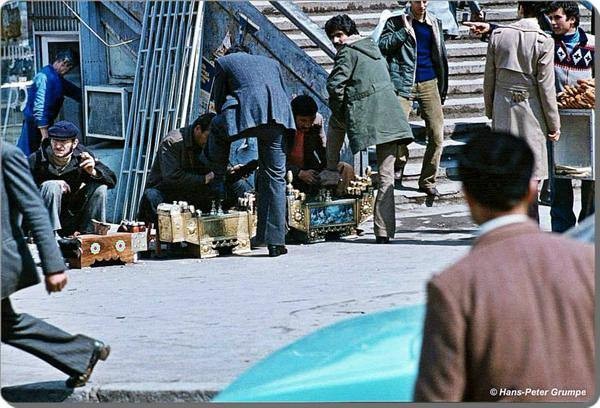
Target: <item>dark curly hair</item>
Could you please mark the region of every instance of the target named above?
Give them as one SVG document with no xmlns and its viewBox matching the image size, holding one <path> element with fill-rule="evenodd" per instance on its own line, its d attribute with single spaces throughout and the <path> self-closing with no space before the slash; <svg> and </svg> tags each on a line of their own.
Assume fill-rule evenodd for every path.
<svg viewBox="0 0 600 408">
<path fill-rule="evenodd" d="M 328 20 L 325 25 L 325 31 L 328 37 L 332 37 L 333 33 L 339 30 L 343 32 L 348 36 L 353 35 L 359 35 L 355 22 L 346 14 L 342 15 L 337 15 Z"/>
<path fill-rule="evenodd" d="M 544 10 L 546 14 L 554 12 L 562 8 L 565 14 L 567 19 L 574 18 L 575 22 L 575 27 L 578 27 L 580 23 L 580 12 L 578 2 L 572 1 L 553 1 L 548 4 Z"/>
</svg>

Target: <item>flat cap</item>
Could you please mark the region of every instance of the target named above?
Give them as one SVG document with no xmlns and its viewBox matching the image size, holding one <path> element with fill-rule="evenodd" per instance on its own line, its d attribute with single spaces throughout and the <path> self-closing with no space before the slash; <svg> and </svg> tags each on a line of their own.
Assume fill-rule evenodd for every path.
<svg viewBox="0 0 600 408">
<path fill-rule="evenodd" d="M 52 138 L 61 140 L 76 139 L 80 132 L 78 128 L 72 123 L 68 121 L 59 121 L 49 128 L 48 131 L 49 137 Z"/>
</svg>

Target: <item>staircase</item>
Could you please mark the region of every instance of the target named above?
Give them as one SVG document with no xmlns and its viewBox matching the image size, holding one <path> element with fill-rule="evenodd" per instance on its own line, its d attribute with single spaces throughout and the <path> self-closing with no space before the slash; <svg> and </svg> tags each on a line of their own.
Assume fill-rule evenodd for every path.
<svg viewBox="0 0 600 408">
<path fill-rule="evenodd" d="M 483 77 L 487 44 L 470 36 L 466 27 L 461 25 L 461 37 L 446 42 L 449 59 L 449 89 L 447 98 L 443 108 L 445 119 L 444 133 L 445 135 L 443 160 L 439 175 L 439 188 L 443 199 L 460 199 L 460 184 L 446 179 L 444 169 L 467 138 L 491 123 L 484 115 L 483 88 Z M 314 1 L 296 0 L 295 2 L 317 24 L 322 28 L 327 20 L 337 14 L 348 14 L 356 23 L 361 34 L 370 34 L 377 24 L 381 13 L 385 9 L 397 9 L 402 7 L 396 1 L 386 0 L 342 1 Z M 422 156 L 425 150 L 424 123 L 413 111 L 410 118 L 417 141 L 409 146 L 411 158 L 406 168 L 404 187 L 396 193 L 398 203 L 421 203 L 425 201 L 425 195 L 416 191 Z M 267 1 L 252 1 L 251 3 L 270 19 L 274 24 L 329 72 L 334 62 L 290 21 L 282 15 Z M 495 0 L 479 0 L 480 5 L 486 12 L 486 21 L 507 24 L 516 20 L 517 1 Z M 591 30 L 591 13 L 580 5 L 582 17 L 581 26 L 587 33 Z M 369 155 L 374 158 L 373 152 Z"/>
</svg>

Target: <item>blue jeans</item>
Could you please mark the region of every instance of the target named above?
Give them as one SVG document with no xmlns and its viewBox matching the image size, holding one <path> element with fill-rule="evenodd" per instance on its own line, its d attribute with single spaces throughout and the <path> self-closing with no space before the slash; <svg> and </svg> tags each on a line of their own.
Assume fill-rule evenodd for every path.
<svg viewBox="0 0 600 408">
<path fill-rule="evenodd" d="M 552 231 L 561 233 L 576 225 L 576 220 L 580 222 L 588 216 L 594 213 L 595 209 L 594 200 L 594 181 L 582 181 L 581 194 L 582 207 L 577 220 L 573 211 L 574 197 L 572 183 L 571 179 L 554 179 L 554 183 L 552 187 L 552 194 L 553 199 L 550 213 L 551 219 Z"/>
<path fill-rule="evenodd" d="M 257 233 L 256 238 L 258 242 L 275 245 L 284 245 L 287 230 L 286 221 L 286 181 L 285 128 L 277 124 L 261 125 L 247 130 L 237 135 L 228 135 L 224 117 L 221 113 L 213 119 L 209 136 L 204 152 L 211 168 L 215 175 L 214 185 L 217 195 L 225 195 L 224 177 L 230 153 L 230 147 L 232 142 L 241 138 L 256 137 L 258 150 L 258 168 L 256 176 L 257 206 Z"/>
</svg>

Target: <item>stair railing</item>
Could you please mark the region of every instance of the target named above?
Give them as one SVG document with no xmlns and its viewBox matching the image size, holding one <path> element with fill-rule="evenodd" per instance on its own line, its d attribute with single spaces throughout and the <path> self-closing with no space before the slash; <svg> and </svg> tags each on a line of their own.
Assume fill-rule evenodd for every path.
<svg viewBox="0 0 600 408">
<path fill-rule="evenodd" d="M 336 52 L 324 31 L 305 14 L 299 6 L 290 1 L 270 1 L 271 5 L 287 18 L 295 25 L 324 52 L 332 59 L 334 59 Z"/>
</svg>

